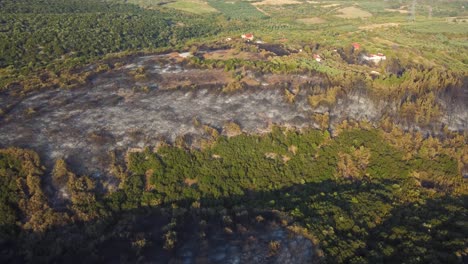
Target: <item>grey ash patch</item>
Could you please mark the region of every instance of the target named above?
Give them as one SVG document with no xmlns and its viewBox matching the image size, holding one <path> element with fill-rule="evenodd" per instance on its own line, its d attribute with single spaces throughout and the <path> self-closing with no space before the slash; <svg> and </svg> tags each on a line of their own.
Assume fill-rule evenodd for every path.
<svg viewBox="0 0 468 264">
<path fill-rule="evenodd" d="M 201 136 L 203 131 L 195 127 L 193 120 L 196 119 L 203 123 L 219 129 L 228 121 L 235 121 L 247 132 L 255 133 L 265 129 L 270 123 L 287 124 L 293 122 L 297 125 L 308 126 L 307 122 L 299 125 L 298 120 L 307 120 L 307 110 L 285 102 L 280 89 L 263 89 L 225 94 L 218 89 L 178 90 L 152 90 L 148 92 L 136 91 L 111 82 L 97 86 L 71 90 L 52 90 L 29 96 L 16 106 L 2 122 L 0 126 L 0 142 L 1 147 L 12 146 L 31 148 L 39 152 L 49 165 L 57 158 L 64 158 L 81 173 L 94 174 L 107 169 L 108 165 L 102 157 L 107 155 L 110 151 L 125 151 L 131 148 L 142 148 L 146 146 L 154 146 L 162 137 L 172 142 L 180 135 L 189 134 Z"/>
</svg>

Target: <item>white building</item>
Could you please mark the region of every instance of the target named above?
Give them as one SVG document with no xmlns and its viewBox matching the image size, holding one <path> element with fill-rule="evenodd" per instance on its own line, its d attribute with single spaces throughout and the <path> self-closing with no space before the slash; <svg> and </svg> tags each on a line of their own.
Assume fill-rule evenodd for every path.
<svg viewBox="0 0 468 264">
<path fill-rule="evenodd" d="M 378 54 L 374 54 L 364 55 L 363 54 L 362 59 L 366 61 L 371 61 L 377 64 L 378 63 L 382 61 L 382 60 L 386 60 L 386 56 L 385 55 L 381 53 L 376 53 Z"/>
</svg>

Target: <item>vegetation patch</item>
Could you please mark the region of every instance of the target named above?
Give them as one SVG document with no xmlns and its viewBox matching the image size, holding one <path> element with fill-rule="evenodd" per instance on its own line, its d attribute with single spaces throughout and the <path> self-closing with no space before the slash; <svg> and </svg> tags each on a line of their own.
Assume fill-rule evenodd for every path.
<svg viewBox="0 0 468 264">
<path fill-rule="evenodd" d="M 208 3 L 213 7 L 223 13 L 227 18 L 232 19 L 241 20 L 260 19 L 268 17 L 251 4 L 247 2 L 235 0 L 235 1 L 208 0 Z"/>
<path fill-rule="evenodd" d="M 464 34 L 468 34 L 468 28 L 467 23 L 461 22 L 463 23 L 452 23 L 444 21 L 437 21 L 439 22 L 431 21 L 425 21 L 419 22 L 409 24 L 404 27 L 411 31 L 425 33 L 441 33 Z"/>
<path fill-rule="evenodd" d="M 203 14 L 217 12 L 217 10 L 209 5 L 205 2 L 204 1 L 192 0 L 182 0 L 174 2 L 173 2 L 163 5 L 169 7 L 183 11 L 198 14 Z"/>
</svg>

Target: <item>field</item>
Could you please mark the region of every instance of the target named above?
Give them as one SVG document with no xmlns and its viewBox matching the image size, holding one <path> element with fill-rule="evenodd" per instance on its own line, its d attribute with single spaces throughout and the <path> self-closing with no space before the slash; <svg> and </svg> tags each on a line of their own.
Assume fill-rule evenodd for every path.
<svg viewBox="0 0 468 264">
<path fill-rule="evenodd" d="M 444 21 L 422 21 L 424 22 L 412 23 L 405 26 L 408 30 L 417 32 L 426 33 L 443 33 L 464 34 L 468 34 L 468 23 L 464 22 L 457 23 L 453 23 Z"/>
<path fill-rule="evenodd" d="M 299 19 L 296 21 L 306 24 L 321 24 L 327 22 L 326 20 L 318 17 L 313 17 L 311 18 L 305 18 Z"/>
<path fill-rule="evenodd" d="M 216 12 L 218 11 L 214 8 L 210 6 L 205 2 L 204 1 L 192 0 L 181 0 L 179 1 L 178 1 L 166 4 L 164 6 L 173 8 L 179 10 L 197 14 L 203 14 Z"/>
<path fill-rule="evenodd" d="M 170 1 L 160 0 L 127 0 L 128 3 L 134 4 L 144 8 L 151 9 L 156 8 L 164 4 L 169 2 Z"/>
<path fill-rule="evenodd" d="M 254 3 L 253 5 L 280 5 L 297 4 L 301 4 L 301 2 L 294 0 L 262 0 L 264 1 Z"/>
<path fill-rule="evenodd" d="M 328 5 L 323 5 L 320 7 L 327 8 L 331 8 L 340 6 L 340 4 L 326 4 Z"/>
<path fill-rule="evenodd" d="M 375 29 L 379 28 L 394 27 L 396 27 L 400 25 L 397 23 L 384 23 L 380 24 L 372 24 L 358 27 L 360 28 L 358 29 L 369 30 Z"/>
<path fill-rule="evenodd" d="M 208 3 L 213 7 L 223 13 L 226 17 L 230 19 L 245 20 L 261 18 L 266 18 L 267 16 L 252 5 L 248 2 L 238 1 L 227 2 L 218 0 L 209 0 Z"/>
<path fill-rule="evenodd" d="M 337 11 L 342 14 L 336 15 L 336 16 L 347 19 L 363 18 L 367 18 L 372 17 L 372 14 L 366 11 L 356 7 L 346 7 L 338 10 Z"/>
<path fill-rule="evenodd" d="M 163 7 L 173 8 L 179 10 L 186 12 L 197 14 L 204 14 L 216 12 L 218 11 L 216 9 L 208 5 L 205 1 L 201 0 L 128 0 L 129 3 L 135 4 L 143 8 L 148 9 L 155 9 Z"/>
<path fill-rule="evenodd" d="M 385 11 L 392 12 L 397 12 L 403 14 L 408 14 L 409 12 L 408 10 L 404 9 L 385 9 Z"/>
</svg>

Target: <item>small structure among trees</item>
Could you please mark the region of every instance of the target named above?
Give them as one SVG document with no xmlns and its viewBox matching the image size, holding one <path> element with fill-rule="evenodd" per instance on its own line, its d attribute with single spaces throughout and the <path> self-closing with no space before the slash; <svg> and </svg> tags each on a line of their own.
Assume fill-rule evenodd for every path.
<svg viewBox="0 0 468 264">
<path fill-rule="evenodd" d="M 371 61 L 377 64 L 378 63 L 382 61 L 382 60 L 386 60 L 386 56 L 382 53 L 378 53 L 376 54 L 372 54 L 364 55 L 363 54 L 362 59 L 366 61 Z"/>
<path fill-rule="evenodd" d="M 360 44 L 358 43 L 352 43 L 353 49 L 356 50 L 360 50 Z"/>
<path fill-rule="evenodd" d="M 254 35 L 251 33 L 246 33 L 248 34 L 243 34 L 241 35 L 242 39 L 249 41 L 253 41 L 254 39 Z"/>
<path fill-rule="evenodd" d="M 321 62 L 322 59 L 320 55 L 318 54 L 313 54 L 313 58 L 318 62 Z"/>
</svg>

